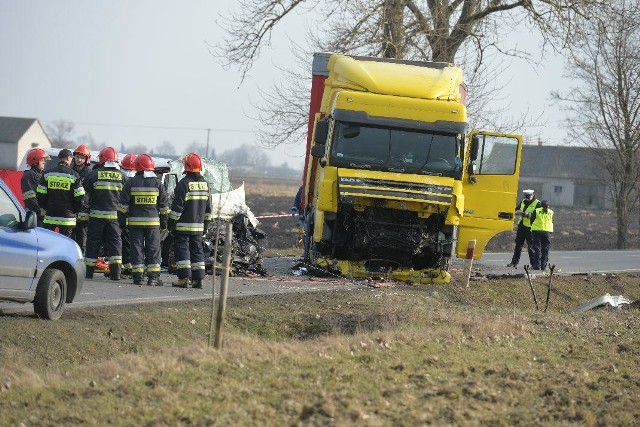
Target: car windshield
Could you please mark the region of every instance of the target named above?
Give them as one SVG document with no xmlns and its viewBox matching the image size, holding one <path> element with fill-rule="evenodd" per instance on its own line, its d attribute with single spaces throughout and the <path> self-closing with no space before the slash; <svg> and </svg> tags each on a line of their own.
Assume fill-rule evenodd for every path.
<svg viewBox="0 0 640 427">
<path fill-rule="evenodd" d="M 460 163 L 457 154 L 461 136 L 454 134 L 437 133 L 396 128 L 370 126 L 352 123 L 336 122 L 331 153 L 332 164 L 338 166 L 365 169 L 399 172 L 442 175 L 451 176 L 460 169 Z"/>
</svg>

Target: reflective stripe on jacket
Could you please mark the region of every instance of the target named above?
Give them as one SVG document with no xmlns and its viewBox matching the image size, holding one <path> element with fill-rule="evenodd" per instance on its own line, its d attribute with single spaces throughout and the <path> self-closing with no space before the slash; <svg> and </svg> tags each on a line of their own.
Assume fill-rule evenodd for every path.
<svg viewBox="0 0 640 427">
<path fill-rule="evenodd" d="M 44 219 L 44 223 L 59 225 L 66 225 L 71 226 L 76 224 L 76 215 L 80 210 L 85 192 L 80 179 L 76 173 L 64 163 L 62 161 L 58 166 L 48 172 L 44 173 L 37 188 L 37 197 L 40 208 L 46 211 Z"/>
<path fill-rule="evenodd" d="M 120 194 L 122 190 L 124 181 L 124 175 L 120 170 L 114 167 L 103 167 L 93 171 L 84 180 L 87 199 L 85 202 L 89 208 L 89 217 L 92 218 L 113 220 L 117 220 L 117 209 L 120 202 Z"/>
<path fill-rule="evenodd" d="M 176 221 L 175 231 L 179 233 L 192 234 L 202 234 L 204 231 L 204 222 L 212 220 L 210 197 L 208 183 L 200 174 L 189 172 L 178 183 L 175 189 L 173 202 L 169 216 L 170 219 Z"/>
<path fill-rule="evenodd" d="M 532 214 L 539 205 L 539 200 L 535 198 L 527 205 L 523 199 L 520 205 L 519 210 L 524 213 Z M 531 227 L 531 219 L 524 216 L 524 215 L 520 217 L 520 221 L 523 225 L 527 227 Z"/>
<path fill-rule="evenodd" d="M 126 181 L 120 197 L 120 203 L 117 210 L 122 214 L 128 215 L 128 221 L 127 223 L 129 227 L 160 227 L 160 216 L 166 216 L 169 212 L 167 193 L 161 181 L 155 176 L 144 177 L 144 171 L 140 171 Z"/>
</svg>

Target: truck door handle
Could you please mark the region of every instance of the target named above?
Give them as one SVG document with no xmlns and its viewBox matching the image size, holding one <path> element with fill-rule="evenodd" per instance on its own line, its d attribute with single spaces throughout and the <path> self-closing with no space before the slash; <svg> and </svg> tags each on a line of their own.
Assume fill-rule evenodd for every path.
<svg viewBox="0 0 640 427">
<path fill-rule="evenodd" d="M 511 213 L 507 212 L 499 212 L 498 215 L 499 218 L 502 219 L 513 219 L 514 217 L 515 216 Z"/>
</svg>

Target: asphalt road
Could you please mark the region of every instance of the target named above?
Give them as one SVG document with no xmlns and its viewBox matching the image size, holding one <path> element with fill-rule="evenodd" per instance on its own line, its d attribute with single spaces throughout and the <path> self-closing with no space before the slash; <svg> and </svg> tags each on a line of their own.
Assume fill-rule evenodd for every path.
<svg viewBox="0 0 640 427">
<path fill-rule="evenodd" d="M 96 273 L 96 279 L 86 280 L 81 293 L 67 309 L 169 301 L 180 301 L 212 298 L 212 276 L 207 276 L 203 289 L 189 289 L 173 288 L 170 284 L 176 277 L 163 273 L 162 278 L 165 283 L 163 287 L 134 286 L 130 278 L 119 281 L 111 281 Z M 330 290 L 368 288 L 367 283 L 354 283 L 342 278 L 316 278 L 308 276 L 297 276 L 292 274 L 290 268 L 294 263 L 293 258 L 270 258 L 265 260 L 264 267 L 270 275 L 266 277 L 233 277 L 229 279 L 228 297 L 295 292 L 324 291 Z M 557 265 L 561 275 L 616 272 L 640 272 L 640 250 L 631 251 L 553 251 L 549 262 Z M 485 253 L 482 260 L 474 262 L 474 267 L 482 274 L 510 275 L 523 273 L 522 264 L 516 269 L 505 267 L 511 261 L 511 253 Z M 0 314 L 25 313 L 33 313 L 32 304 L 0 303 Z M 216 277 L 216 294 L 220 292 L 220 277 Z M 455 259 L 454 266 L 461 266 L 464 260 Z M 523 261 L 527 260 L 527 254 L 523 253 Z"/>
</svg>

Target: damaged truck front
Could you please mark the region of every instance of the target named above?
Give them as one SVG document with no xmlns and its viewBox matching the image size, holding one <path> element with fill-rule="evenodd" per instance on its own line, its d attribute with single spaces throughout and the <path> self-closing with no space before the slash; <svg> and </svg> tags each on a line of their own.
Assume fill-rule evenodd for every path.
<svg viewBox="0 0 640 427">
<path fill-rule="evenodd" d="M 488 241 L 498 233 L 512 229 L 518 181 L 522 136 L 475 131 L 467 132 L 466 93 L 461 69 L 445 63 L 421 62 L 320 53 L 314 55 L 312 89 L 304 180 L 304 201 L 306 216 L 305 259 L 316 266 L 349 277 L 380 277 L 417 283 L 450 282 L 449 265 L 452 255 L 465 257 L 469 240 L 476 240 L 474 258 L 480 258 Z"/>
</svg>

